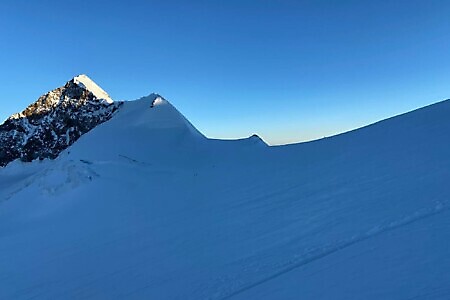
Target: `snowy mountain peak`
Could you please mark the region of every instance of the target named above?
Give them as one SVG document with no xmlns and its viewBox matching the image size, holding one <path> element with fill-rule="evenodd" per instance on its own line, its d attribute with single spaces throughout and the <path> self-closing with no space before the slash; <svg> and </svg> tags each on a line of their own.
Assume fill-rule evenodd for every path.
<svg viewBox="0 0 450 300">
<path fill-rule="evenodd" d="M 111 104 L 113 101 L 109 95 L 107 93 L 85 74 L 80 74 L 72 79 L 73 82 L 82 88 L 83 88 L 91 92 L 98 99 L 102 99 Z"/>
<path fill-rule="evenodd" d="M 168 129 L 168 128 L 191 132 L 195 135 L 203 136 L 171 103 L 158 94 L 152 94 L 137 100 L 126 102 L 124 108 L 124 114 L 128 114 L 127 117 L 126 123 L 132 125 L 134 129 L 138 126 L 148 130 L 159 129 Z"/>
<path fill-rule="evenodd" d="M 70 153 L 67 157 L 72 160 L 107 161 L 121 160 L 125 157 L 130 158 L 136 161 L 144 162 L 157 157 L 157 161 L 151 163 L 156 164 L 172 164 L 177 162 L 177 157 L 185 155 L 191 155 L 192 151 L 198 151 L 198 147 L 207 141 L 206 137 L 193 126 L 173 105 L 158 94 L 151 94 L 136 100 L 125 101 L 116 115 L 109 121 L 96 128 L 87 134 L 70 148 Z M 100 143 L 101 147 L 93 146 Z"/>
<path fill-rule="evenodd" d="M 267 146 L 267 144 L 259 135 L 255 134 L 254 134 L 252 135 L 251 135 L 248 139 L 254 143 L 256 144 L 260 144 L 266 146 Z"/>
<path fill-rule="evenodd" d="M 56 158 L 60 152 L 75 142 L 78 138 L 98 125 L 110 119 L 114 113 L 122 103 L 113 101 L 106 92 L 85 75 L 80 75 L 67 82 L 64 86 L 55 89 L 43 95 L 21 112 L 13 115 L 0 125 L 0 167 L 5 166 L 10 162 L 16 159 L 20 159 L 24 161 L 31 161 L 35 159 Z"/>
<path fill-rule="evenodd" d="M 153 94 L 153 96 L 156 98 L 152 101 L 151 108 L 152 108 L 156 106 L 158 106 L 166 104 L 171 104 L 168 101 L 161 96 L 157 94 Z"/>
</svg>

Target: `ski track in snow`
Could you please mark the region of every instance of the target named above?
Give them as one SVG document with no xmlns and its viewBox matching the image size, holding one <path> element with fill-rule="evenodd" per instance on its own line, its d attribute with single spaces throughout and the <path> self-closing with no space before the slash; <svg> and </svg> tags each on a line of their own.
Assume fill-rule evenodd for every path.
<svg viewBox="0 0 450 300">
<path fill-rule="evenodd" d="M 84 135 L 55 161 L 34 162 L 29 165 L 14 164 L 0 171 L 1 201 L 1 219 L 0 262 L 4 263 L 4 273 L 0 267 L 0 291 L 8 298 L 111 298 L 230 299 L 262 290 L 269 283 L 274 286 L 278 277 L 296 275 L 293 271 L 323 263 L 338 254 L 363 246 L 362 242 L 379 236 L 388 237 L 387 233 L 425 219 L 440 218 L 450 207 L 448 202 L 450 170 L 448 134 L 449 129 L 450 101 L 343 135 L 309 143 L 282 147 L 267 147 L 254 138 L 232 141 L 208 140 L 166 100 L 154 94 L 136 101 L 125 103 L 113 118 Z M 444 246 L 438 254 L 424 242 L 425 248 L 411 256 L 394 242 L 392 246 L 409 265 L 392 266 L 405 278 L 388 279 L 411 281 L 444 278 L 447 250 Z M 447 285 L 439 280 L 437 287 L 419 285 L 417 296 L 443 294 Z M 422 263 L 432 270 L 431 275 L 424 272 L 410 275 L 409 271 Z M 448 233 L 449 224 L 442 220 L 436 226 L 440 238 Z M 333 280 L 341 278 L 347 270 L 330 274 Z M 336 298 L 345 299 L 346 288 L 339 290 Z M 375 281 L 381 282 L 385 274 L 374 272 Z M 288 291 L 294 294 L 297 286 L 288 282 Z M 411 287 L 404 287 L 398 293 L 403 297 Z M 414 233 L 408 232 L 405 236 L 415 241 Z M 436 268 L 434 259 L 445 267 Z"/>
<path fill-rule="evenodd" d="M 382 234 L 402 227 L 421 220 L 429 218 L 442 213 L 448 211 L 450 207 L 446 204 L 441 203 L 437 203 L 435 207 L 431 209 L 424 209 L 418 211 L 412 215 L 390 223 L 388 225 L 384 225 L 377 226 L 365 233 L 350 239 L 341 242 L 328 248 L 320 248 L 310 251 L 313 252 L 319 252 L 308 257 L 304 257 L 297 262 L 291 263 L 286 267 L 263 278 L 250 284 L 244 286 L 232 292 L 225 295 L 219 291 L 215 296 L 209 299 L 216 299 L 223 300 L 230 299 L 242 293 L 259 286 L 299 268 L 328 256 L 346 248 L 350 247 L 358 243 Z"/>
</svg>

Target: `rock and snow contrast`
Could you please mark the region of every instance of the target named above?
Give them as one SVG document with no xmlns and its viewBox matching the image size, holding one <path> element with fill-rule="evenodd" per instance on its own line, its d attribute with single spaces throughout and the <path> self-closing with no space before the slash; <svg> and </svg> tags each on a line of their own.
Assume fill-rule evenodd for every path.
<svg viewBox="0 0 450 300">
<path fill-rule="evenodd" d="M 114 102 L 107 93 L 94 82 L 87 76 L 84 73 L 73 78 L 73 82 L 78 86 L 90 92 L 99 100 L 103 100 L 108 103 L 110 104 Z"/>
<path fill-rule="evenodd" d="M 450 101 L 445 101 L 356 130 L 317 141 L 269 148 L 258 136 L 232 141 L 206 138 L 166 100 L 156 94 L 134 101 L 125 102 L 113 111 L 107 94 L 82 78 L 80 86 L 75 78 L 65 86 L 77 85 L 76 93 L 57 90 L 55 98 L 49 93 L 30 110 L 44 112 L 41 119 L 25 112 L 7 120 L 26 119 L 34 126 L 46 128 L 43 124 L 61 124 L 66 129 L 64 116 L 73 117 L 79 129 L 86 121 L 90 130 L 83 130 L 61 148 L 44 143 L 36 144 L 34 153 L 52 153 L 31 157 L 54 158 L 27 162 L 16 159 L 0 170 L 0 299 L 449 299 L 450 229 L 450 141 Z M 1 149 L 12 140 L 13 145 L 23 145 L 24 136 L 16 143 L 12 135 L 2 134 Z M 55 131 L 56 141 L 65 141 L 65 130 Z M 91 120 L 106 111 L 107 118 Z"/>
<path fill-rule="evenodd" d="M 4 166 L 18 158 L 28 162 L 35 159 L 56 158 L 60 152 L 72 144 L 82 135 L 110 118 L 120 105 L 120 103 L 116 103 L 99 87 L 85 75 L 81 75 L 72 79 L 63 86 L 49 92 L 42 96 L 34 103 L 29 106 L 23 111 L 8 118 L 0 127 L 0 166 Z"/>
</svg>

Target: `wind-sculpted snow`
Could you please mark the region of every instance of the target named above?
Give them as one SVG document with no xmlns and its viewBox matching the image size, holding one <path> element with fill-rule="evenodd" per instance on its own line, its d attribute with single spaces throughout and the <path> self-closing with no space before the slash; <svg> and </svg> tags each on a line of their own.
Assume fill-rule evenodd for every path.
<svg viewBox="0 0 450 300">
<path fill-rule="evenodd" d="M 450 102 L 446 101 L 351 132 L 317 141 L 285 146 L 269 147 L 259 137 L 230 141 L 208 139 L 199 132 L 168 102 L 158 95 L 151 95 L 142 99 L 125 103 L 110 120 L 97 126 L 60 154 L 57 159 L 24 163 L 17 160 L 0 170 L 0 275 L 0 299 L 376 299 L 448 299 L 450 295 L 448 271 L 450 267 L 448 238 L 450 234 L 449 208 L 450 204 L 450 143 L 447 138 L 450 127 Z"/>
</svg>

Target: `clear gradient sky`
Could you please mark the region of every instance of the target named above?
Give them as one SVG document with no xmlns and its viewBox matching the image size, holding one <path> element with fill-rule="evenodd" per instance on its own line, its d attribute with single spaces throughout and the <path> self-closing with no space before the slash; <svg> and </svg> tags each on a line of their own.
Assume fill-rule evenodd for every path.
<svg viewBox="0 0 450 300">
<path fill-rule="evenodd" d="M 275 144 L 309 140 L 345 131 L 422 106 L 450 98 L 450 1 L 291 1 L 285 0 L 169 1 L 83 1 L 29 1 L 1 0 L 0 5 L 0 119 L 21 110 L 43 93 L 61 85 L 76 75 L 86 73 L 116 100 L 132 100 L 156 91 L 174 104 L 197 128 L 210 137 L 235 138 L 257 133 L 269 142 Z"/>
</svg>

